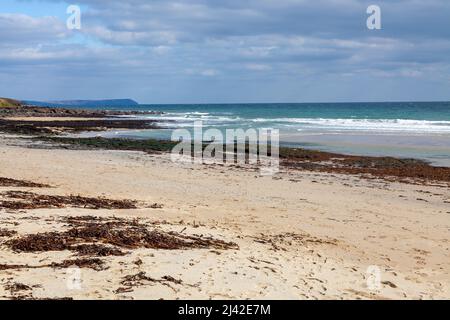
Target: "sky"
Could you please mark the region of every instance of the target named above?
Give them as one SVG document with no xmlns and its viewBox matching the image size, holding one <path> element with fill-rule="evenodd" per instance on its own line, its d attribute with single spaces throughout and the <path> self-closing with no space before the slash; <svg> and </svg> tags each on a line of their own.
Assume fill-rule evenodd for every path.
<svg viewBox="0 0 450 320">
<path fill-rule="evenodd" d="M 173 0 L 0 0 L 0 96 L 31 100 L 95 99 L 132 98 L 141 103 L 226 103 L 400 101 L 450 101 L 450 0 Z M 70 15 L 66 11 L 69 4 L 81 7 L 81 29 L 70 30 L 65 23 Z M 381 10 L 381 30 L 367 29 L 368 5 L 377 5 Z"/>
</svg>

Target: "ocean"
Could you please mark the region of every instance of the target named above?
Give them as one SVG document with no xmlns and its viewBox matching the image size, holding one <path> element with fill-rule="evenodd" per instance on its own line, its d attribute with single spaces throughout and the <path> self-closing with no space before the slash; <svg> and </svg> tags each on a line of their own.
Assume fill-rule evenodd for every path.
<svg viewBox="0 0 450 320">
<path fill-rule="evenodd" d="M 149 138 L 170 139 L 173 128 L 192 128 L 194 121 L 203 121 L 204 126 L 208 128 L 212 127 L 224 130 L 230 128 L 276 128 L 280 130 L 280 145 L 298 147 L 349 154 L 379 156 L 392 156 L 406 158 L 417 158 L 426 160 L 435 165 L 450 166 L 450 102 L 391 102 L 389 103 L 304 103 L 282 104 L 212 104 L 190 105 L 141 105 L 137 107 L 121 107 L 122 110 L 151 110 L 165 112 L 161 115 L 152 115 L 143 117 L 159 120 L 165 129 L 158 130 L 118 131 L 111 133 L 102 133 L 103 136 L 117 136 L 129 138 Z"/>
</svg>

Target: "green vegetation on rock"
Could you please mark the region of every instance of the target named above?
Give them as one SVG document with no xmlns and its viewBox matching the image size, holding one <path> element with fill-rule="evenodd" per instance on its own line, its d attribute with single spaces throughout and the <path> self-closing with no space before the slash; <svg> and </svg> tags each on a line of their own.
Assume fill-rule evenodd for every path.
<svg viewBox="0 0 450 320">
<path fill-rule="evenodd" d="M 16 107 L 21 105 L 20 101 L 14 100 L 15 99 L 4 98 L 0 98 L 0 107 L 7 107 L 16 106 Z"/>
</svg>

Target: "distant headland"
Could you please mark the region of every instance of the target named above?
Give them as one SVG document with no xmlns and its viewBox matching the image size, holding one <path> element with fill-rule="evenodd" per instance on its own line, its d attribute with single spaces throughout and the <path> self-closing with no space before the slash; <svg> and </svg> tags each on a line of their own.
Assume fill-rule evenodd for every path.
<svg viewBox="0 0 450 320">
<path fill-rule="evenodd" d="M 22 100 L 21 103 L 25 105 L 41 106 L 46 107 L 107 107 L 116 107 L 139 106 L 138 102 L 131 99 L 105 99 L 103 100 L 72 100 L 50 101 L 42 101 L 26 100 Z"/>
</svg>

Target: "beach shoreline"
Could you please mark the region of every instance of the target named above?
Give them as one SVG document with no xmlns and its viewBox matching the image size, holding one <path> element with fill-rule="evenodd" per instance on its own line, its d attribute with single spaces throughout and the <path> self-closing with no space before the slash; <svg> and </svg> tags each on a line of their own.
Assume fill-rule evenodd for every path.
<svg viewBox="0 0 450 320">
<path fill-rule="evenodd" d="M 42 194 L 60 196 L 79 195 L 83 197 L 134 200 L 141 203 L 137 209 L 97 209 L 72 207 L 11 210 L 2 209 L 2 228 L 13 233 L 1 238 L 3 287 L 0 294 L 4 298 L 36 299 L 43 298 L 109 299 L 362 299 L 449 299 L 448 233 L 448 203 L 450 195 L 446 187 L 407 184 L 377 179 L 365 179 L 354 175 L 313 172 L 286 168 L 274 177 L 262 177 L 250 168 L 232 166 L 183 164 L 172 163 L 168 155 L 118 150 L 76 150 L 56 148 L 29 148 L 29 141 L 1 135 L 1 177 L 49 184 L 51 188 L 15 187 L 11 189 Z M 124 219 L 131 225 L 136 218 L 148 228 L 236 243 L 237 248 L 219 250 L 212 248 L 166 250 L 141 247 L 119 249 L 125 252 L 124 256 L 94 256 L 89 259 L 100 259 L 102 268 L 93 261 L 77 261 L 78 255 L 70 250 L 15 252 L 7 242 L 28 235 L 65 230 L 71 226 L 63 222 L 69 217 L 90 217 L 89 224 L 99 220 Z M 70 289 L 67 285 L 67 260 L 81 265 L 81 290 Z M 367 279 L 371 276 L 366 272 L 372 265 L 380 269 L 381 287 L 369 289 Z M 24 290 L 11 290 L 13 284 L 25 284 Z M 3 201 L 9 201 L 3 194 L 12 188 L 2 186 Z"/>
<path fill-rule="evenodd" d="M 0 295 L 2 299 L 406 299 L 449 299 L 450 286 L 449 249 L 449 169 L 430 166 L 422 161 L 380 157 L 359 157 L 300 149 L 282 148 L 280 154 L 280 171 L 272 176 L 261 176 L 257 166 L 241 164 L 204 164 L 173 162 L 169 156 L 174 143 L 169 141 L 63 137 L 57 134 L 87 130 L 95 124 L 102 127 L 133 126 L 150 125 L 145 121 L 140 123 L 114 120 L 112 113 L 96 118 L 89 110 L 82 118 L 72 114 L 47 117 L 33 113 L 4 117 L 0 122 L 6 130 L 0 136 L 0 249 L 2 253 Z"/>
</svg>

